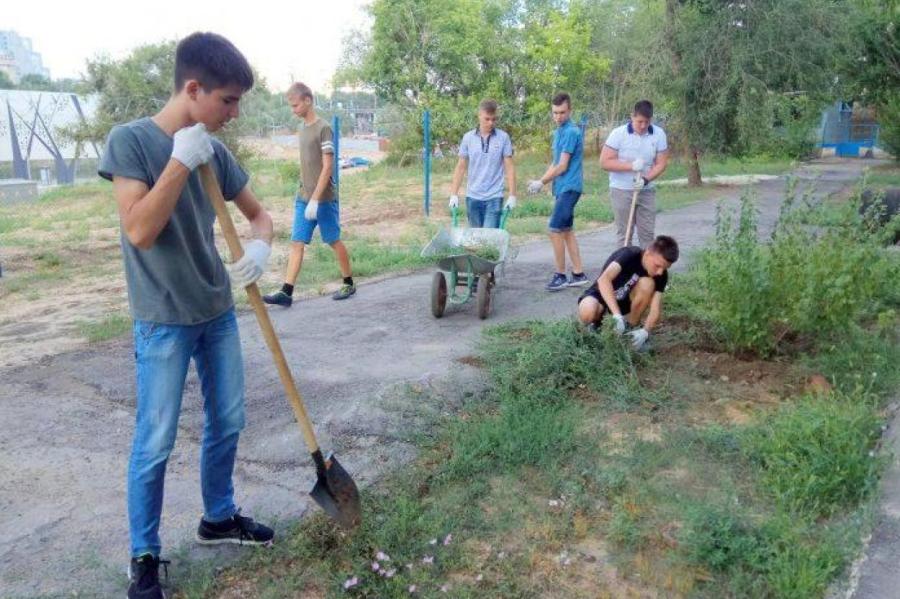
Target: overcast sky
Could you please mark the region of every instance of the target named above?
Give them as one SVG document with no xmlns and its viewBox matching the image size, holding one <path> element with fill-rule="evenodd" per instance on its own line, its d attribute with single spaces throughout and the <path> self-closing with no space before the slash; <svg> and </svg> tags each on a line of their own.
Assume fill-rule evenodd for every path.
<svg viewBox="0 0 900 599">
<path fill-rule="evenodd" d="M 121 0 L 79 0 L 68 2 L 39 2 L 35 0 L 5 0 L 0 15 L 0 29 L 11 29 L 23 36 L 31 38 L 34 50 L 40 53 L 53 78 L 76 77 L 83 72 L 86 59 L 101 53 L 120 59 L 137 45 L 179 38 L 198 30 L 214 31 L 228 37 L 241 50 L 275 90 L 283 90 L 294 80 L 304 81 L 319 90 L 328 85 L 341 54 L 341 41 L 347 32 L 366 25 L 365 0 L 297 0 L 290 2 L 263 0 L 228 3 L 222 0 L 154 0 L 150 2 L 129 2 Z"/>
</svg>

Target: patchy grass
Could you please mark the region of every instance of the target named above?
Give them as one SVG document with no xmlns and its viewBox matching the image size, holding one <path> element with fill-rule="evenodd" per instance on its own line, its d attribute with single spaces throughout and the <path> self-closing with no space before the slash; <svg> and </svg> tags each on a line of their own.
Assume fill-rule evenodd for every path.
<svg viewBox="0 0 900 599">
<path fill-rule="evenodd" d="M 94 343 L 103 341 L 120 336 L 131 330 L 133 321 L 127 313 L 116 313 L 107 316 L 98 321 L 83 321 L 78 324 L 78 330 L 81 335 L 86 338 L 89 343 Z"/>
<path fill-rule="evenodd" d="M 434 423 L 416 463 L 363 493 L 366 521 L 354 535 L 343 535 L 320 514 L 299 523 L 279 546 L 256 553 L 216 578 L 206 569 L 178 581 L 180 597 L 248 597 L 309 596 L 408 597 L 411 584 L 416 596 L 441 597 L 443 587 L 454 597 L 599 597 L 661 595 L 676 597 L 819 597 L 857 548 L 861 514 L 875 484 L 883 460 L 870 457 L 881 429 L 874 395 L 868 401 L 825 394 L 794 400 L 794 391 L 808 372 L 802 366 L 743 360 L 686 340 L 681 331 L 691 324 L 671 325 L 659 335 L 662 346 L 656 357 L 633 356 L 611 333 L 585 334 L 570 321 L 508 324 L 488 330 L 481 353 L 492 383 L 482 396 L 471 398 L 460 413 Z M 693 373 L 683 366 L 699 352 L 716 365 L 707 373 Z M 748 418 L 734 421 L 730 407 L 746 411 Z M 358 583 L 346 592 L 342 586 L 355 578 Z M 706 393 L 684 390 L 687 382 Z M 772 398 L 772 387 L 785 393 Z"/>
<path fill-rule="evenodd" d="M 607 327 L 599 333 L 585 332 L 572 321 L 511 323 L 487 329 L 474 367 L 485 368 L 489 383 L 482 393 L 468 399 L 458 412 L 433 419 L 419 435 L 420 453 L 417 461 L 363 493 L 365 520 L 359 531 L 345 536 L 319 513 L 295 526 L 281 545 L 256 553 L 216 577 L 202 572 L 177 581 L 180 597 L 409 597 L 444 597 L 555 597 L 665 596 L 670 597 L 820 597 L 857 550 L 884 459 L 878 454 L 884 396 L 896 389 L 900 323 L 895 310 L 859 313 L 853 327 L 782 340 L 777 353 L 765 358 L 746 352 L 735 353 L 707 319 L 708 291 L 692 274 L 673 276 L 664 325 L 654 333 L 655 353 L 635 356 Z M 879 285 L 874 300 L 890 302 Z M 847 245 L 866 242 L 848 237 Z"/>
</svg>

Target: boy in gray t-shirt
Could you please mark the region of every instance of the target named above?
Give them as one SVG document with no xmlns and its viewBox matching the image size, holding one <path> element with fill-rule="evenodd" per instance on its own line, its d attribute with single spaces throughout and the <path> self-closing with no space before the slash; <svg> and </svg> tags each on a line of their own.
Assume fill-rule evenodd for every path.
<svg viewBox="0 0 900 599">
<path fill-rule="evenodd" d="M 121 241 L 134 334 L 137 381 L 136 422 L 128 473 L 127 499 L 131 546 L 129 598 L 160 599 L 164 596 L 158 579 L 161 545 L 159 532 L 166 462 L 174 445 L 184 385 L 189 363 L 193 358 L 201 381 L 205 416 L 201 455 L 201 483 L 204 512 L 197 531 L 197 541 L 206 544 L 224 543 L 261 544 L 273 541 L 274 531 L 242 515 L 235 504 L 232 477 L 239 434 L 244 424 L 244 382 L 240 343 L 230 285 L 246 286 L 256 281 L 265 269 L 273 233 L 272 221 L 247 184 L 248 177 L 225 146 L 208 135 L 238 115 L 239 98 L 254 85 L 252 71 L 244 56 L 226 39 L 213 33 L 196 33 L 181 41 L 176 50 L 174 93 L 158 114 L 114 127 L 108 137 L 98 174 L 113 182 L 121 223 Z M 214 245 L 213 232 L 215 213 L 203 189 L 196 167 L 207 162 L 212 165 L 224 194 L 250 222 L 254 239 L 245 245 L 243 257 L 233 265 L 224 265 Z"/>
</svg>

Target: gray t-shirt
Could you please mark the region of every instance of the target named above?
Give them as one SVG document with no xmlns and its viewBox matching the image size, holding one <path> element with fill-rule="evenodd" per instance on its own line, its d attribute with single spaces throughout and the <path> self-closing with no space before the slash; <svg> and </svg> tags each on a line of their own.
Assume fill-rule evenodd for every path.
<svg viewBox="0 0 900 599">
<path fill-rule="evenodd" d="M 215 246 L 213 230 L 215 212 L 202 187 L 199 173 L 196 169 L 190 175 L 172 214 L 151 248 L 143 251 L 132 244 L 123 229 L 120 234 L 131 314 L 134 319 L 167 324 L 189 325 L 205 322 L 217 317 L 233 306 L 229 277 Z M 173 141 L 150 117 L 114 127 L 109 134 L 98 171 L 101 177 L 111 180 L 116 176 L 139 180 L 153 187 L 170 159 Z M 231 201 L 247 185 L 248 177 L 228 150 L 219 140 L 212 138 L 215 155 L 210 163 L 216 173 L 225 198 Z"/>
</svg>

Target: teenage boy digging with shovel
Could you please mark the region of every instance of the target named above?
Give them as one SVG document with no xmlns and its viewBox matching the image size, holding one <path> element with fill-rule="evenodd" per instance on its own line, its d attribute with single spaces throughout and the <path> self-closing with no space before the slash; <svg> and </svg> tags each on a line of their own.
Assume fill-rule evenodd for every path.
<svg viewBox="0 0 900 599">
<path fill-rule="evenodd" d="M 196 534 L 200 543 L 266 544 L 273 540 L 274 531 L 241 514 L 234 501 L 233 472 L 239 434 L 244 425 L 244 385 L 241 347 L 230 285 L 247 286 L 261 276 L 269 256 L 273 222 L 248 186 L 248 177 L 224 145 L 208 135 L 239 115 L 240 97 L 253 86 L 253 72 L 243 55 L 226 39 L 213 33 L 195 33 L 181 41 L 176 48 L 174 93 L 159 113 L 117 126 L 109 134 L 98 174 L 113 182 L 121 223 L 121 241 L 134 333 L 137 380 L 136 425 L 128 471 L 128 507 L 131 547 L 129 599 L 163 599 L 158 573 L 161 547 L 159 530 L 166 463 L 175 441 L 183 390 L 190 359 L 194 360 L 201 383 L 205 416 L 200 462 L 204 513 Z M 214 211 L 201 183 L 197 167 L 210 162 L 226 199 L 231 200 L 250 223 L 254 239 L 245 245 L 243 257 L 226 268 L 215 247 L 213 236 Z"/>
</svg>

